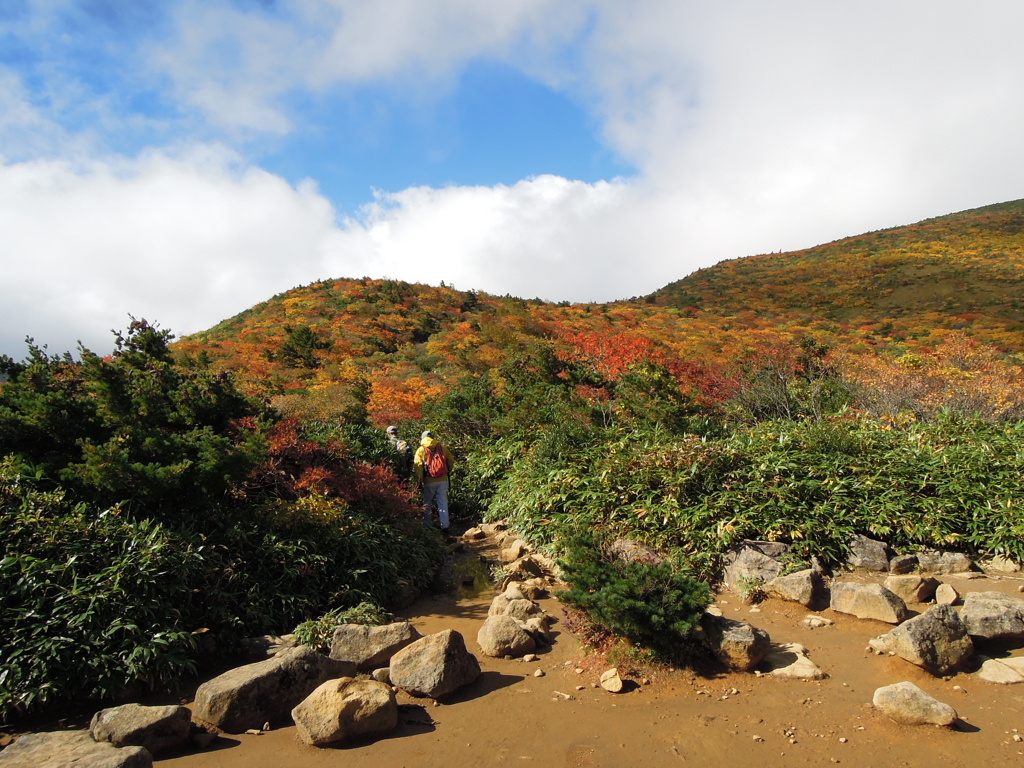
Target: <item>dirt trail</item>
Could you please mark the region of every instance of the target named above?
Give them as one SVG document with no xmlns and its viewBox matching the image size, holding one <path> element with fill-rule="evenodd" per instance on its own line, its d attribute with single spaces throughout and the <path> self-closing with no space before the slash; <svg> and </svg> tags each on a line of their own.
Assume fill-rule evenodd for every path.
<svg viewBox="0 0 1024 768">
<path fill-rule="evenodd" d="M 689 670 L 646 670 L 649 684 L 634 684 L 628 692 L 614 695 L 594 686 L 604 666 L 564 631 L 536 663 L 480 657 L 482 678 L 439 705 L 399 693 L 402 710 L 399 729 L 385 739 L 319 750 L 299 743 L 292 726 L 264 734 L 222 737 L 213 749 L 158 761 L 169 768 L 269 768 L 279 766 L 344 766 L 348 768 L 478 768 L 495 765 L 533 765 L 607 768 L 714 765 L 755 760 L 760 768 L 844 763 L 862 768 L 900 766 L 1024 766 L 1024 744 L 1013 740 L 1018 730 L 1024 737 L 1024 687 L 988 684 L 965 672 L 945 679 L 935 678 L 903 660 L 866 653 L 867 640 L 889 630 L 889 625 L 825 611 L 819 612 L 837 623 L 812 630 L 799 623 L 808 612 L 797 604 L 770 600 L 754 608 L 725 593 L 716 602 L 728 617 L 746 620 L 769 631 L 774 642 L 800 642 L 829 677 L 819 682 L 788 681 L 745 674 L 698 674 Z M 964 723 L 957 729 L 900 726 L 875 712 L 869 703 L 876 687 L 908 680 L 957 709 Z M 422 599 L 404 613 L 424 635 L 450 627 L 462 633 L 472 651 L 492 594 L 457 599 L 454 595 Z M 943 577 L 961 592 L 995 590 L 1015 595 L 1023 579 L 1008 577 L 962 580 Z M 561 618 L 561 604 L 551 598 L 539 602 L 552 617 Z"/>
</svg>

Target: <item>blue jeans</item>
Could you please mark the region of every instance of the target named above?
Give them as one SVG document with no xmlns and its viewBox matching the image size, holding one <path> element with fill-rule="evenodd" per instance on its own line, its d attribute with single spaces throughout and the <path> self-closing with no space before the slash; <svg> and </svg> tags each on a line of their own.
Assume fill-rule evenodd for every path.
<svg viewBox="0 0 1024 768">
<path fill-rule="evenodd" d="M 446 479 L 439 482 L 423 483 L 423 524 L 429 526 L 432 521 L 432 503 L 436 502 L 441 529 L 446 531 L 449 526 L 448 503 L 448 481 Z"/>
</svg>

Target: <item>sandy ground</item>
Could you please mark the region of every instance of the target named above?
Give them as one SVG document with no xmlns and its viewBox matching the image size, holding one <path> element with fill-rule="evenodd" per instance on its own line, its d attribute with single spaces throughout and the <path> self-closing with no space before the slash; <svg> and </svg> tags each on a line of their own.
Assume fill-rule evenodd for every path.
<svg viewBox="0 0 1024 768">
<path fill-rule="evenodd" d="M 210 750 L 158 761 L 169 768 L 256 768 L 276 766 L 343 766 L 347 768 L 527 766 L 614 767 L 709 766 L 754 760 L 759 767 L 849 764 L 862 768 L 894 766 L 1024 766 L 1024 743 L 1013 740 L 1018 731 L 1024 736 L 1024 687 L 988 684 L 965 672 L 942 680 L 898 658 L 867 653 L 868 640 L 891 629 L 889 625 L 825 611 L 817 612 L 836 621 L 832 626 L 808 630 L 799 623 L 809 612 L 797 604 L 773 600 L 752 607 L 725 593 L 716 602 L 727 616 L 746 620 L 767 630 L 775 642 L 800 642 L 829 677 L 819 682 L 788 681 L 746 674 L 660 669 L 637 670 L 628 691 L 613 695 L 595 685 L 606 665 L 563 631 L 535 663 L 480 657 L 484 675 L 475 683 L 439 704 L 398 694 L 402 712 L 399 729 L 387 738 L 329 749 L 309 747 L 297 741 L 293 727 L 262 734 L 221 737 Z M 870 702 L 876 687 L 908 680 L 955 708 L 963 721 L 956 729 L 899 726 L 874 710 Z M 425 634 L 452 627 L 464 635 L 471 650 L 492 595 L 458 599 L 453 595 L 421 600 L 404 614 Z M 995 590 L 1017 595 L 1023 578 L 994 576 L 971 580 L 943 577 L 961 592 Z M 561 617 L 561 604 L 551 598 L 540 603 L 551 616 Z"/>
<path fill-rule="evenodd" d="M 293 726 L 257 735 L 222 736 L 207 750 L 167 756 L 156 762 L 168 768 L 270 768 L 281 766 L 367 768 L 482 768 L 489 766 L 633 767 L 742 765 L 753 759 L 759 768 L 848 764 L 860 768 L 941 765 L 945 768 L 1024 765 L 1024 743 L 1013 740 L 1018 731 L 1024 737 L 1024 686 L 1002 686 L 983 682 L 967 671 L 948 678 L 935 678 L 905 660 L 866 652 L 867 641 L 891 629 L 890 625 L 820 610 L 818 614 L 835 620 L 835 625 L 810 630 L 799 623 L 809 612 L 798 604 L 772 600 L 750 607 L 731 594 L 721 594 L 717 603 L 726 616 L 746 620 L 768 631 L 774 642 L 799 642 L 829 677 L 819 682 L 790 681 L 717 671 L 636 669 L 625 693 L 611 694 L 596 686 L 607 661 L 589 652 L 564 630 L 536 662 L 487 658 L 478 653 L 483 672 L 479 680 L 440 703 L 399 694 L 400 727 L 386 738 L 331 748 L 314 748 L 299 742 Z M 955 729 L 900 726 L 875 711 L 869 703 L 876 687 L 909 680 L 957 710 L 963 722 Z M 463 634 L 471 651 L 492 594 L 462 597 L 451 594 L 422 599 L 404 613 L 424 635 L 451 627 Z M 1016 595 L 1024 577 L 991 576 L 972 580 L 942 577 L 962 592 L 996 590 Z M 562 618 L 561 606 L 555 599 L 540 601 L 551 617 Z"/>
</svg>

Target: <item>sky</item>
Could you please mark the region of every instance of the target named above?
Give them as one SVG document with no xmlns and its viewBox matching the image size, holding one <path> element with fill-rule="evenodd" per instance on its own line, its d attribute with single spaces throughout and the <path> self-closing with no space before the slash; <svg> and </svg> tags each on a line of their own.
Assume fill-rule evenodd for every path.
<svg viewBox="0 0 1024 768">
<path fill-rule="evenodd" d="M 57 354 L 83 346 L 103 355 L 134 316 L 181 335 L 200 331 L 278 293 L 328 277 L 382 277 L 556 301 L 605 301 L 640 296 L 723 259 L 790 250 L 1024 196 L 1023 2 L 991 0 L 539 0 L 0 0 L 0 353 L 23 359 L 26 336 Z"/>
</svg>

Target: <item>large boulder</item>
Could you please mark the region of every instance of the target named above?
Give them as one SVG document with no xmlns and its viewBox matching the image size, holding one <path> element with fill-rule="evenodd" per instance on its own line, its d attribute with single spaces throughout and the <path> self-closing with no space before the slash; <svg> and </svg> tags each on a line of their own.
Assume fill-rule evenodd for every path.
<svg viewBox="0 0 1024 768">
<path fill-rule="evenodd" d="M 785 543 L 745 540 L 727 554 L 723 577 L 725 584 L 733 588 L 744 583 L 766 583 L 779 576 L 785 566 L 782 558 L 791 552 L 791 547 Z"/>
<path fill-rule="evenodd" d="M 536 640 L 522 625 L 511 616 L 504 614 L 500 614 L 486 618 L 478 633 L 477 641 L 484 655 L 492 657 L 521 656 L 536 650 Z"/>
<path fill-rule="evenodd" d="M 854 534 L 848 542 L 849 550 L 847 562 L 851 567 L 874 571 L 889 571 L 891 552 L 886 542 L 874 540 L 862 535 Z"/>
<path fill-rule="evenodd" d="M 884 581 L 884 587 L 900 597 L 907 603 L 925 603 L 933 598 L 940 583 L 937 579 L 929 576 L 911 575 L 891 575 Z"/>
<path fill-rule="evenodd" d="M 762 661 L 770 648 L 771 642 L 770 636 L 766 631 L 746 623 L 711 614 L 706 612 L 700 622 L 712 653 L 729 669 L 740 671 L 750 671 Z"/>
<path fill-rule="evenodd" d="M 1024 600 L 997 592 L 970 592 L 964 598 L 964 602 L 959 614 L 971 636 L 988 640 L 1024 640 Z"/>
<path fill-rule="evenodd" d="M 820 572 L 814 569 L 806 569 L 797 572 L 777 577 L 769 582 L 765 587 L 765 591 L 770 595 L 799 603 L 809 608 L 816 607 L 825 597 L 825 585 Z"/>
<path fill-rule="evenodd" d="M 479 662 L 466 648 L 464 638 L 456 630 L 445 630 L 439 633 L 421 638 L 397 653 L 391 660 L 390 673 L 392 684 L 405 690 L 413 695 L 437 698 L 450 693 L 476 680 L 481 673 Z"/>
<path fill-rule="evenodd" d="M 974 570 L 974 564 L 967 556 L 961 553 L 932 550 L 924 550 L 917 553 L 918 565 L 919 570 L 924 573 L 940 574 L 961 573 Z"/>
<path fill-rule="evenodd" d="M 873 648 L 887 652 L 891 652 L 935 675 L 945 675 L 959 668 L 972 655 L 974 647 L 966 627 L 955 610 L 947 605 L 937 605 L 922 614 L 908 620 L 881 637 L 870 642 Z"/>
<path fill-rule="evenodd" d="M 906 619 L 908 613 L 905 601 L 881 585 L 850 582 L 833 582 L 831 589 L 831 609 L 837 612 L 850 614 L 860 618 L 873 619 L 892 624 L 898 624 Z"/>
<path fill-rule="evenodd" d="M 504 593 L 498 595 L 493 599 L 488 611 L 488 616 L 509 615 L 519 620 L 524 621 L 534 616 L 543 615 L 543 609 L 532 600 L 525 598 L 518 589 L 520 597 L 515 597 L 516 592 L 512 591 L 511 584 Z"/>
<path fill-rule="evenodd" d="M 359 671 L 368 671 L 388 665 L 393 655 L 422 636 L 407 620 L 382 626 L 368 626 L 353 624 L 338 625 L 333 634 L 330 655 L 331 659 L 354 662 Z"/>
<path fill-rule="evenodd" d="M 933 724 L 943 726 L 953 725 L 959 719 L 956 711 L 950 706 L 934 698 L 910 682 L 903 682 L 877 689 L 873 696 L 873 705 L 897 723 L 908 725 Z"/>
<path fill-rule="evenodd" d="M 398 707 L 395 693 L 389 685 L 373 680 L 342 677 L 322 684 L 291 711 L 299 739 L 316 746 L 339 742 L 354 738 L 380 735 L 394 730 L 398 723 Z"/>
<path fill-rule="evenodd" d="M 132 746 L 117 748 L 107 742 L 96 742 L 86 730 L 73 731 L 47 732 L 25 734 L 0 752 L 0 764 L 6 768 L 65 768 L 72 766 L 87 768 L 153 768 L 153 757 L 144 747 Z"/>
<path fill-rule="evenodd" d="M 147 706 L 131 703 L 97 712 L 91 720 L 90 733 L 96 742 L 110 742 L 114 747 L 136 746 L 143 747 L 153 755 L 182 746 L 189 738 L 191 723 L 191 712 L 183 706 Z"/>
<path fill-rule="evenodd" d="M 267 660 L 233 669 L 201 685 L 196 692 L 193 713 L 194 720 L 230 733 L 241 733 L 250 729 L 258 729 L 268 722 L 273 725 L 286 724 L 292 709 L 322 683 L 330 679 L 356 675 L 356 666 L 353 662 L 333 660 L 305 646 L 297 646 Z"/>
</svg>

